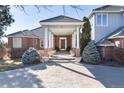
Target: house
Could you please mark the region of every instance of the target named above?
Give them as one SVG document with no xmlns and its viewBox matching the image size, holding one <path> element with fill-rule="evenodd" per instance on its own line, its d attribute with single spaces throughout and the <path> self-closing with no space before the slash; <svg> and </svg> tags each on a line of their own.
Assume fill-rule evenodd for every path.
<svg viewBox="0 0 124 93">
<path fill-rule="evenodd" d="M 48 56 L 49 52 L 53 51 L 54 50 L 58 51 L 59 50 L 71 50 L 74 54 L 76 56 L 80 56 L 80 51 L 79 44 L 80 46 L 79 40 L 80 30 L 83 24 L 84 23 L 80 20 L 73 18 L 61 15 L 59 16 L 47 19 L 40 21 L 41 27 L 36 28 L 36 29 L 20 31 L 12 34 L 8 35 L 8 47 L 12 49 L 20 49 L 25 48 L 34 47 L 39 50 L 43 50 L 44 55 L 47 56 Z M 91 40 L 94 40 L 98 49 L 100 52 L 101 56 L 105 59 L 109 60 L 113 59 L 113 49 L 117 47 L 124 48 L 124 6 L 107 5 L 94 9 L 93 10 L 89 16 L 89 18 L 91 25 L 92 30 L 91 33 Z"/>
<path fill-rule="evenodd" d="M 98 7 L 100 8 L 93 9 L 92 13 L 89 15 L 89 19 L 91 24 L 92 31 L 91 32 L 91 39 L 94 40 L 101 54 L 104 59 L 113 59 L 113 52 L 115 47 L 117 47 L 124 48 L 124 6 L 107 5 L 106 6 Z"/>
<path fill-rule="evenodd" d="M 80 30 L 81 27 L 83 23 L 82 21 L 77 19 L 61 15 L 59 16 L 47 19 L 40 21 L 41 27 L 35 28 L 37 29 L 27 30 L 21 31 L 14 33 L 8 35 L 8 48 L 12 49 L 10 50 L 17 49 L 27 49 L 25 48 L 33 47 L 39 50 L 43 50 L 45 52 L 43 52 L 45 56 L 48 56 L 49 52 L 53 51 L 54 50 L 68 50 L 68 51 L 72 50 L 75 56 L 80 56 L 79 40 Z"/>
</svg>

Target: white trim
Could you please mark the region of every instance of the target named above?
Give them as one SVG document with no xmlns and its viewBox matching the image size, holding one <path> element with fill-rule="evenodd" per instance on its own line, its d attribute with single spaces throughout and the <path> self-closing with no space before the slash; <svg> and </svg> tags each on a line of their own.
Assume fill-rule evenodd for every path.
<svg viewBox="0 0 124 93">
<path fill-rule="evenodd" d="M 45 28 L 45 35 L 44 44 L 44 48 L 48 48 L 48 30 L 49 29 Z"/>
<path fill-rule="evenodd" d="M 77 38 L 77 42 L 76 45 L 77 43 L 77 48 L 79 48 L 79 27 L 77 27 L 76 32 Z"/>
<path fill-rule="evenodd" d="M 109 37 L 108 39 L 119 39 L 124 38 L 124 36 L 117 36 L 113 37 Z"/>
<path fill-rule="evenodd" d="M 84 22 L 40 22 L 41 25 L 83 25 Z"/>
<path fill-rule="evenodd" d="M 100 45 L 95 45 L 98 46 L 116 46 L 113 44 L 98 44 Z"/>
<path fill-rule="evenodd" d="M 60 37 L 59 40 L 59 49 L 62 50 L 66 50 L 67 46 L 67 38 L 65 37 Z M 63 40 L 65 40 L 65 49 L 62 49 L 61 46 L 61 40 L 65 39 Z"/>
<path fill-rule="evenodd" d="M 100 14 L 96 14 L 95 21 L 96 26 L 98 26 L 107 27 L 108 25 L 108 13 L 98 13 Z M 103 25 L 103 15 L 106 15 L 107 19 L 105 20 L 107 21 L 106 25 Z M 101 15 L 101 24 L 99 24 L 97 23 L 97 19 L 98 15 Z"/>
<path fill-rule="evenodd" d="M 96 13 L 119 13 L 124 11 L 118 10 L 120 11 L 112 10 L 114 11 L 110 10 L 106 11 L 108 10 L 100 10 L 98 11 L 92 11 L 88 17 L 89 19 Z"/>
<path fill-rule="evenodd" d="M 52 49 L 54 46 L 54 39 L 53 41 L 54 37 L 53 32 L 52 34 Z"/>
<path fill-rule="evenodd" d="M 13 48 L 22 48 L 22 38 L 13 38 L 13 42 L 12 40 L 13 44 Z"/>
</svg>

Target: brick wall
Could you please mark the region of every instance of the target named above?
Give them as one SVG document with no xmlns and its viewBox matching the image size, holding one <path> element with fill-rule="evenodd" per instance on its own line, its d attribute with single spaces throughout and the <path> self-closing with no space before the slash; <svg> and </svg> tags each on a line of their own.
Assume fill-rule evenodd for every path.
<svg viewBox="0 0 124 93">
<path fill-rule="evenodd" d="M 10 37 L 8 39 L 8 45 L 7 46 L 10 50 L 10 54 L 12 58 L 20 58 L 24 52 L 26 50 L 30 47 L 33 47 L 37 49 L 37 50 L 41 49 L 40 46 L 40 39 L 36 38 L 34 38 L 22 37 L 22 48 L 13 48 L 13 39 L 14 38 Z M 37 44 L 35 41 L 36 44 L 33 44 L 33 40 L 37 40 Z"/>
<path fill-rule="evenodd" d="M 26 48 L 33 47 L 37 49 L 40 49 L 40 39 L 36 38 L 34 38 L 22 37 L 22 48 Z M 8 40 L 8 46 L 6 47 L 10 48 L 13 48 L 13 37 L 9 37 Z M 33 44 L 33 40 L 37 40 L 37 43 L 35 42 L 37 44 Z"/>
<path fill-rule="evenodd" d="M 8 43 L 7 47 L 10 48 L 14 47 L 13 46 L 13 42 L 12 37 L 9 37 L 8 39 Z"/>
<path fill-rule="evenodd" d="M 101 57 L 105 60 L 115 60 L 113 58 L 114 46 L 97 46 L 97 48 L 100 53 Z"/>
</svg>

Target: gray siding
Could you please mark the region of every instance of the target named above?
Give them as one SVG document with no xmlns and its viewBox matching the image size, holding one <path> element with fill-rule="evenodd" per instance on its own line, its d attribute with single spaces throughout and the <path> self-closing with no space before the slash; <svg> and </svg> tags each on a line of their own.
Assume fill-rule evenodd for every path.
<svg viewBox="0 0 124 93">
<path fill-rule="evenodd" d="M 96 21 L 95 24 L 95 42 L 97 42 L 103 38 L 111 33 L 120 27 L 124 24 L 124 22 L 121 21 L 124 19 L 124 14 L 122 19 L 122 14 L 120 13 L 109 13 L 108 16 L 108 26 L 96 26 Z M 96 20 L 96 16 L 95 14 L 95 18 Z"/>
<path fill-rule="evenodd" d="M 32 30 L 33 34 L 37 35 L 40 39 L 44 40 L 45 36 L 45 32 L 43 27 L 40 27 L 40 28 Z"/>
<path fill-rule="evenodd" d="M 121 20 L 123 26 L 124 24 L 124 12 L 122 12 L 121 15 Z"/>
</svg>

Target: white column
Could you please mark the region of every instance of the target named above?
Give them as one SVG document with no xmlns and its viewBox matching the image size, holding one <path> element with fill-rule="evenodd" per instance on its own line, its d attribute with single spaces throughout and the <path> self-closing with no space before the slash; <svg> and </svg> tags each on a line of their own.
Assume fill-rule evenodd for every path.
<svg viewBox="0 0 124 93">
<path fill-rule="evenodd" d="M 53 39 L 53 32 L 52 34 L 52 49 L 54 45 L 53 44 L 54 44 Z"/>
<path fill-rule="evenodd" d="M 48 28 L 45 28 L 45 35 L 44 44 L 44 48 L 48 48 Z"/>
<path fill-rule="evenodd" d="M 77 48 L 79 48 L 79 27 L 77 27 L 76 32 L 77 38 L 77 42 L 76 45 L 77 43 Z"/>
<path fill-rule="evenodd" d="M 73 48 L 76 48 L 76 32 L 74 32 L 73 37 Z"/>
<path fill-rule="evenodd" d="M 52 43 L 51 36 L 51 32 L 49 32 L 49 48 L 51 48 L 51 41 Z"/>
</svg>

